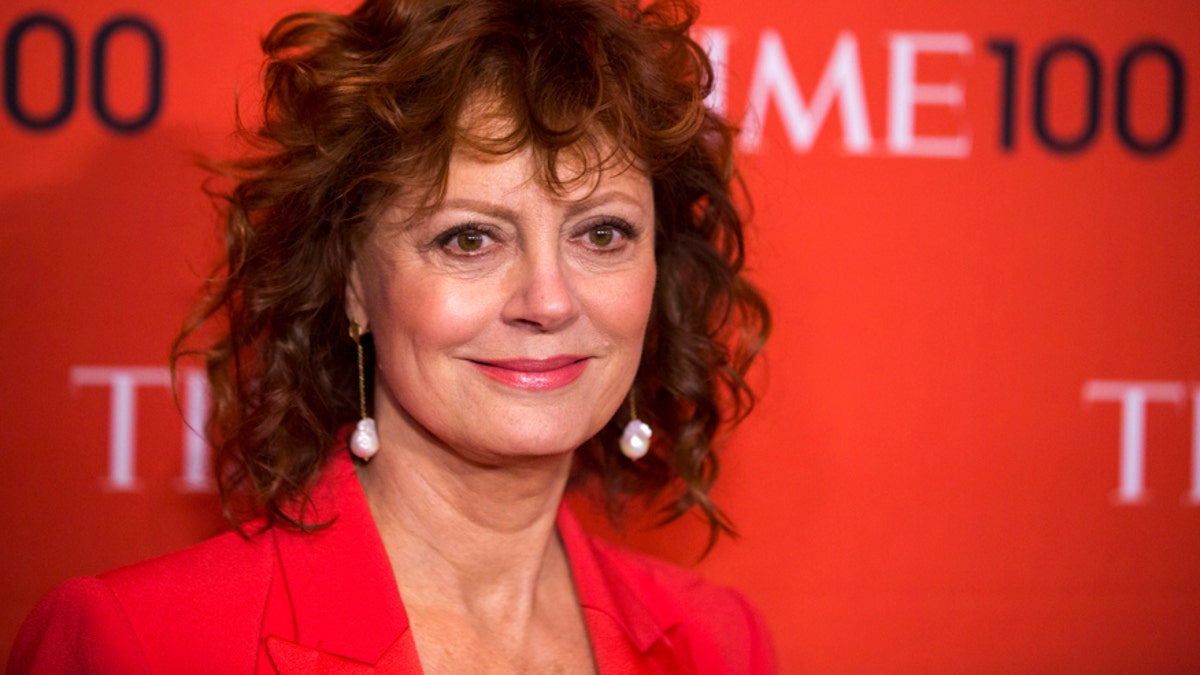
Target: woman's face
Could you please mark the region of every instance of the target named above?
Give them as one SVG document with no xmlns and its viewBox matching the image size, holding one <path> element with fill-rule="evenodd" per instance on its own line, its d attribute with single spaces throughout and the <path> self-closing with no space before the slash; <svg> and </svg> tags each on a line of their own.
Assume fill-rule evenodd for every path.
<svg viewBox="0 0 1200 675">
<path fill-rule="evenodd" d="M 508 458 L 569 452 L 595 434 L 621 405 L 636 374 L 652 301 L 655 279 L 653 194 L 649 177 L 635 167 L 615 168 L 588 177 L 557 193 L 545 186 L 533 153 L 528 149 L 498 158 L 463 148 L 451 156 L 445 200 L 433 211 L 413 217 L 413 210 L 398 204 L 386 211 L 360 251 L 352 269 L 347 293 L 349 317 L 373 332 L 376 355 L 375 413 L 384 453 L 393 444 L 437 443 L 477 461 L 498 462 Z"/>
</svg>

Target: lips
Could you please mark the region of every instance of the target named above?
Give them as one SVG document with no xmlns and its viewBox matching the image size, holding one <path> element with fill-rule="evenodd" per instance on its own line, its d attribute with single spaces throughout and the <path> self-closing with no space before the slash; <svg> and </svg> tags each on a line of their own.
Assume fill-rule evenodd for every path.
<svg viewBox="0 0 1200 675">
<path fill-rule="evenodd" d="M 544 359 L 511 359 L 482 361 L 477 359 L 471 361 L 483 374 L 500 383 L 519 389 L 534 391 L 546 391 L 561 388 L 576 380 L 585 371 L 591 357 L 572 355 L 559 355 Z"/>
</svg>

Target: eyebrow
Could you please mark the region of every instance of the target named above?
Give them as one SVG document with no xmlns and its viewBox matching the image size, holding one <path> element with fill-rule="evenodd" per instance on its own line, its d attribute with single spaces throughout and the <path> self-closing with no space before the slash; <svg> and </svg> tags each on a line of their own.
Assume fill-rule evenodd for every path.
<svg viewBox="0 0 1200 675">
<path fill-rule="evenodd" d="M 449 208 L 468 210 L 513 222 L 519 220 L 519 212 L 502 204 L 487 200 L 468 197 L 459 197 L 444 199 L 437 209 Z M 604 205 L 616 202 L 626 204 L 640 209 L 642 205 L 639 200 L 621 190 L 598 191 L 581 200 L 569 202 L 564 214 L 569 218 Z"/>
<path fill-rule="evenodd" d="M 452 209 L 459 209 L 473 211 L 506 220 L 515 221 L 519 217 L 516 211 L 503 205 L 491 201 L 466 197 L 461 198 L 445 199 L 436 206 L 435 210 Z"/>
</svg>

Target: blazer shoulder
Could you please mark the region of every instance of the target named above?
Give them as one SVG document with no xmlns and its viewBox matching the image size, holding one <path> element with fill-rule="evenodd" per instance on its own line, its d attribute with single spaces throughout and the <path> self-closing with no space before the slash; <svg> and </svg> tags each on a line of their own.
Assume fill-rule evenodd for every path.
<svg viewBox="0 0 1200 675">
<path fill-rule="evenodd" d="M 761 612 L 736 589 L 707 581 L 694 571 L 639 552 L 632 551 L 603 540 L 593 539 L 593 547 L 606 565 L 620 573 L 644 603 L 678 616 L 700 672 L 762 674 L 777 673 L 777 667 L 773 639 Z"/>
<path fill-rule="evenodd" d="M 142 641 L 148 645 L 149 656 L 156 671 L 168 672 L 179 664 L 205 664 L 205 670 L 231 672 L 252 670 L 258 651 L 258 643 L 268 596 L 278 565 L 273 533 L 268 531 L 247 539 L 232 531 L 180 551 L 105 573 L 99 577 L 120 601 Z"/>
<path fill-rule="evenodd" d="M 252 671 L 258 651 L 258 639 L 270 587 L 277 566 L 273 538 L 267 533 L 246 540 L 234 533 L 227 533 L 183 550 L 90 577 L 71 579 L 50 592 L 38 605 L 22 627 L 10 661 L 10 672 L 169 672 L 183 663 L 223 670 L 223 666 L 237 664 L 236 671 Z M 97 667 L 67 667 L 58 671 L 48 665 L 52 663 L 81 663 Z"/>
<path fill-rule="evenodd" d="M 247 586 L 257 586 L 269 581 L 275 550 L 270 530 L 247 538 L 231 531 L 178 551 L 108 571 L 98 576 L 125 604 L 132 604 L 185 601 L 188 606 L 200 609 L 205 606 L 235 600 L 224 596 L 245 591 Z M 183 608 L 175 606 L 174 611 L 178 612 Z"/>
<path fill-rule="evenodd" d="M 95 577 L 81 577 L 69 580 L 59 585 L 40 600 L 19 630 L 9 657 L 7 672 L 13 675 L 29 673 L 49 674 L 86 673 L 148 673 L 152 671 L 131 623 L 111 589 Z"/>
</svg>

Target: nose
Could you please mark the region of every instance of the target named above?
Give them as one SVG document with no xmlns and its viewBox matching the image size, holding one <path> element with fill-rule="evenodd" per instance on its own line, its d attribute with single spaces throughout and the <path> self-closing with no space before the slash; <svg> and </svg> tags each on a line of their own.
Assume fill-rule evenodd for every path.
<svg viewBox="0 0 1200 675">
<path fill-rule="evenodd" d="M 553 332 L 570 324 L 579 315 L 579 306 L 564 267 L 562 258 L 556 249 L 527 252 L 510 271 L 511 279 L 511 289 L 503 311 L 503 319 L 511 324 L 529 327 L 541 332 Z"/>
</svg>

